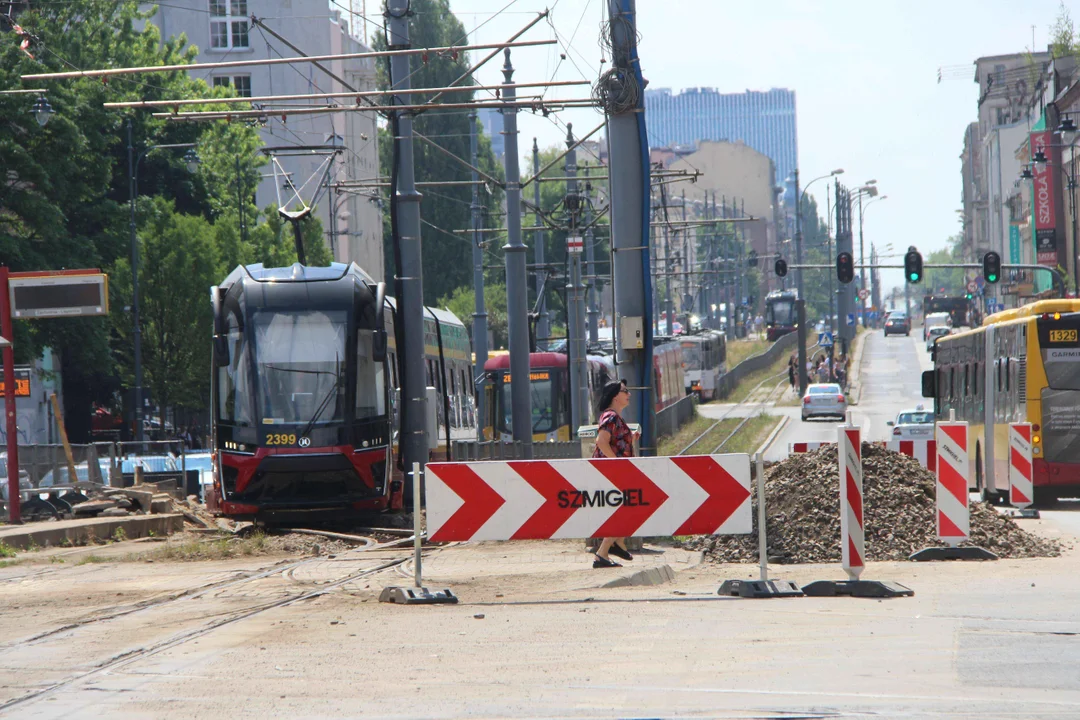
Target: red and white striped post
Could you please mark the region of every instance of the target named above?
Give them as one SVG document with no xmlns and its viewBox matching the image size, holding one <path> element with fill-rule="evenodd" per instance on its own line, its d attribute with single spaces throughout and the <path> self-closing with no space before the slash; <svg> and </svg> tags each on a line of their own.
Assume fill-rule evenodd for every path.
<svg viewBox="0 0 1080 720">
<path fill-rule="evenodd" d="M 853 424 L 849 412 L 847 423 L 838 428 L 838 453 L 842 567 L 849 578 L 845 581 L 820 580 L 810 583 L 802 588 L 805 595 L 815 597 L 851 596 L 858 597 L 886 598 L 912 596 L 914 591 L 901 584 L 887 581 L 862 580 L 860 577 L 865 567 L 865 539 L 861 427 Z"/>
<path fill-rule="evenodd" d="M 1034 491 L 1032 473 L 1032 423 L 1011 423 L 1009 427 L 1009 501 L 1011 505 L 1023 511 L 1033 504 Z"/>
<path fill-rule="evenodd" d="M 973 469 L 969 451 L 968 422 L 954 420 L 955 412 L 950 410 L 950 421 L 937 422 L 935 436 L 937 448 L 936 493 L 936 518 L 937 536 L 946 546 L 926 548 L 913 554 L 909 559 L 917 561 L 944 560 L 997 560 L 997 555 L 983 548 L 971 546 L 959 547 L 961 543 L 967 541 L 970 535 L 970 517 L 968 501 L 969 481 Z"/>
<path fill-rule="evenodd" d="M 847 424 L 838 428 L 838 447 L 841 525 L 842 566 L 851 581 L 857 581 L 864 567 L 863 474 L 861 456 L 861 427 L 850 424 L 850 420 Z"/>
<path fill-rule="evenodd" d="M 970 533 L 970 520 L 968 504 L 968 493 L 971 464 L 968 449 L 968 423 L 964 421 L 937 422 L 936 431 L 937 452 L 936 495 L 937 537 L 949 547 L 956 547 L 968 538 Z"/>
</svg>

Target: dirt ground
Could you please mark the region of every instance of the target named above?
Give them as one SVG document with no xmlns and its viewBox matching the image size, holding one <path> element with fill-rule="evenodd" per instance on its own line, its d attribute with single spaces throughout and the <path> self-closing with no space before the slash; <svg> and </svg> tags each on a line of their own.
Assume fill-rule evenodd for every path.
<svg viewBox="0 0 1080 720">
<path fill-rule="evenodd" d="M 240 717 L 624 717 L 629 715 L 734 717 L 931 716 L 972 713 L 984 717 L 1080 717 L 1079 645 L 1080 555 L 1073 549 L 1060 558 L 948 564 L 871 563 L 863 577 L 901 582 L 917 591 L 915 597 L 885 601 L 828 598 L 752 601 L 715 595 L 722 579 L 757 577 L 755 565 L 705 565 L 697 554 L 653 545 L 619 571 L 593 571 L 579 542 L 482 543 L 425 549 L 425 584 L 453 589 L 462 602 L 443 606 L 395 606 L 377 602 L 384 585 L 410 585 L 413 570 L 411 547 L 308 547 L 299 551 L 273 545 L 264 553 L 206 561 L 161 560 L 162 541 L 119 543 L 93 548 L 43 552 L 27 562 L 0 569 L 0 712 L 9 717 L 233 718 Z M 649 587 L 601 587 L 620 574 L 665 563 L 675 571 L 675 582 Z M 844 577 L 835 564 L 775 567 L 779 576 L 799 583 Z M 1023 521 L 1048 536 L 1072 536 L 1073 523 Z"/>
</svg>

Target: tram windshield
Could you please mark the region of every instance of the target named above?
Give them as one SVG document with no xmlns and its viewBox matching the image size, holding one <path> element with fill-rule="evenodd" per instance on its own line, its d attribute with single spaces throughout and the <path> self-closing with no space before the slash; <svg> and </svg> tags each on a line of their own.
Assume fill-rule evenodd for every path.
<svg viewBox="0 0 1080 720">
<path fill-rule="evenodd" d="M 765 319 L 767 323 L 783 326 L 794 325 L 794 303 L 789 300 L 769 302 L 766 308 L 766 314 Z"/>
<path fill-rule="evenodd" d="M 310 311 L 291 312 L 259 311 L 254 314 L 255 354 L 259 387 L 259 410 L 263 424 L 307 423 L 317 416 L 320 423 L 343 421 L 345 412 L 345 383 L 340 381 L 345 365 L 346 311 Z"/>
<path fill-rule="evenodd" d="M 534 434 L 546 434 L 556 429 L 559 425 L 557 415 L 559 406 L 556 387 L 550 373 L 545 371 L 532 371 L 530 384 L 532 421 L 532 430 Z M 501 389 L 501 403 L 503 414 L 503 432 L 510 432 L 512 428 L 512 394 L 511 383 L 504 380 Z"/>
</svg>

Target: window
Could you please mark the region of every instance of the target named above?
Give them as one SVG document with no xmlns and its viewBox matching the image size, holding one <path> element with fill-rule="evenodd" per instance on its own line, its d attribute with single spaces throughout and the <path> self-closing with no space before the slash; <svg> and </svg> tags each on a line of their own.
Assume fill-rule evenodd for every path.
<svg viewBox="0 0 1080 720">
<path fill-rule="evenodd" d="M 211 49 L 228 50 L 249 47 L 249 21 L 247 15 L 247 0 L 209 0 L 210 28 L 210 45 Z"/>
<path fill-rule="evenodd" d="M 384 363 L 373 361 L 374 330 L 357 329 L 356 419 L 363 420 L 386 415 Z"/>
<path fill-rule="evenodd" d="M 213 87 L 231 87 L 235 88 L 237 96 L 242 97 L 252 97 L 251 86 L 251 79 L 249 75 L 239 75 L 235 76 L 213 76 Z"/>
</svg>

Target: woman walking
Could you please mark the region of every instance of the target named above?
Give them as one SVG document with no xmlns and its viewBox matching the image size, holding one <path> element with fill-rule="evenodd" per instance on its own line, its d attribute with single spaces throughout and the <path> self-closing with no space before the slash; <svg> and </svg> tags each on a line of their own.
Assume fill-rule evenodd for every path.
<svg viewBox="0 0 1080 720">
<path fill-rule="evenodd" d="M 630 395 L 624 381 L 616 381 L 605 384 L 598 402 L 598 429 L 593 458 L 633 457 L 633 434 L 625 421 L 621 418 L 621 411 L 629 405 Z M 624 538 L 603 538 L 595 556 L 593 568 L 609 568 L 622 566 L 610 559 L 609 553 L 625 560 L 633 560 L 632 555 L 627 551 Z"/>
</svg>

